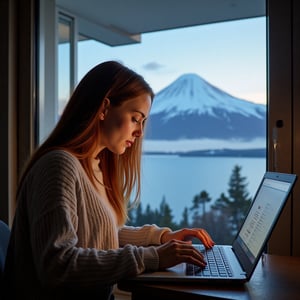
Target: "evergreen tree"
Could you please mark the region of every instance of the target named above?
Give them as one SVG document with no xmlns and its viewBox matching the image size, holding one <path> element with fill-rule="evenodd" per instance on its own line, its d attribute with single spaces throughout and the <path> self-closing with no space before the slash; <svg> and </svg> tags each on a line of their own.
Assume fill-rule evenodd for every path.
<svg viewBox="0 0 300 300">
<path fill-rule="evenodd" d="M 140 226 L 146 224 L 155 224 L 156 222 L 156 218 L 157 220 L 156 215 L 158 214 L 151 210 L 150 204 L 147 204 L 145 212 L 143 215 L 143 221 L 140 225 Z"/>
<path fill-rule="evenodd" d="M 213 209 L 221 211 L 227 213 L 225 214 L 230 214 L 230 205 L 231 207 L 230 201 L 228 197 L 226 197 L 225 193 L 221 193 L 220 197 L 215 201 L 214 205 L 211 206 Z"/>
<path fill-rule="evenodd" d="M 134 226 L 142 226 L 143 224 L 144 218 L 142 210 L 142 205 L 140 202 L 136 209 L 135 218 Z"/>
<path fill-rule="evenodd" d="M 182 219 L 179 224 L 178 226 L 177 224 L 177 228 L 188 228 L 190 226 L 189 223 L 189 216 L 188 209 L 189 208 L 185 207 L 183 212 L 182 215 Z"/>
<path fill-rule="evenodd" d="M 243 222 L 252 200 L 249 196 L 247 189 L 246 177 L 241 177 L 241 166 L 236 165 L 231 176 L 229 184 L 229 188 L 228 192 L 230 197 L 235 203 L 232 208 L 233 212 L 233 223 L 235 224 L 235 228 L 236 232 L 237 232 Z"/>
<path fill-rule="evenodd" d="M 160 207 L 159 214 L 158 212 L 159 219 L 157 223 L 160 226 L 169 227 L 173 229 L 175 227 L 175 223 L 173 222 L 173 218 L 172 211 L 170 207 L 166 201 L 165 196 L 164 196 L 161 202 Z"/>
<path fill-rule="evenodd" d="M 212 209 L 217 210 L 226 217 L 227 216 L 230 223 L 231 231 L 233 235 L 237 232 L 240 226 L 244 219 L 249 207 L 251 203 L 251 198 L 250 198 L 246 188 L 247 186 L 246 177 L 241 176 L 241 166 L 234 166 L 229 182 L 228 195 L 227 197 L 223 192 L 212 207 Z"/>
<path fill-rule="evenodd" d="M 211 200 L 211 199 L 208 193 L 204 190 L 199 194 L 199 202 L 202 206 L 202 216 L 204 219 L 206 212 L 206 203 L 210 202 Z"/>
<path fill-rule="evenodd" d="M 220 212 L 212 209 L 205 213 L 207 214 L 206 215 L 205 223 L 202 227 L 206 229 L 211 236 L 214 241 L 218 244 L 231 244 L 234 237 L 234 236 L 231 232 L 231 225 L 228 221 L 228 217 L 224 214 L 218 213 Z"/>
<path fill-rule="evenodd" d="M 192 205 L 190 209 L 190 210 L 192 213 L 192 226 L 194 227 L 198 227 L 200 223 L 200 215 L 199 211 L 200 207 L 199 196 L 197 195 L 195 195 L 192 201 Z"/>
<path fill-rule="evenodd" d="M 212 200 L 211 199 L 208 193 L 204 190 L 200 192 L 199 195 L 194 196 L 192 204 L 192 207 L 189 209 L 193 212 L 192 219 L 192 226 L 197 227 L 201 227 L 199 226 L 205 222 L 206 207 L 206 203 L 207 203 Z M 202 211 L 200 208 L 202 205 Z M 201 210 L 201 214 L 200 212 Z"/>
<path fill-rule="evenodd" d="M 129 206 L 128 213 L 128 219 L 126 224 L 130 226 L 135 226 L 135 218 L 134 214 L 135 215 L 134 213 L 135 209 Z"/>
</svg>

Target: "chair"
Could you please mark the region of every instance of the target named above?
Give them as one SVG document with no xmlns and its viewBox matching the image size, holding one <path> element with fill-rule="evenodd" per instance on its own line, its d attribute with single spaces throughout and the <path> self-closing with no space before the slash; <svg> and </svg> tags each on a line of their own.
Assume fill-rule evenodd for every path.
<svg viewBox="0 0 300 300">
<path fill-rule="evenodd" d="M 10 234 L 10 230 L 7 224 L 0 220 L 0 279 L 2 278 L 2 274 L 4 270 L 4 267 L 7 249 L 9 241 Z"/>
</svg>

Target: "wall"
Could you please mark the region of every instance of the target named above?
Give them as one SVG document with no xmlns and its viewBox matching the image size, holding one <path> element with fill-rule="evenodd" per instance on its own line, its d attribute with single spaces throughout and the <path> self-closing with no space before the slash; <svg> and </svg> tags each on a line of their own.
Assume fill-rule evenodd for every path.
<svg viewBox="0 0 300 300">
<path fill-rule="evenodd" d="M 268 166 L 269 170 L 283 172 L 300 174 L 300 162 L 297 153 L 300 153 L 300 145 L 299 141 L 300 129 L 300 120 L 297 116 L 300 111 L 300 95 L 299 82 L 300 70 L 299 65 L 300 61 L 299 40 L 300 40 L 299 31 L 300 6 L 298 0 L 290 0 L 283 2 L 279 0 L 269 0 L 268 5 L 269 35 L 268 56 L 268 149 Z M 299 202 L 300 198 L 300 180 L 299 178 L 293 192 L 275 229 L 269 244 L 269 252 L 284 255 L 300 255 L 300 240 L 299 236 L 300 228 L 300 206 Z M 276 145 L 274 145 L 274 139 L 276 139 Z"/>
<path fill-rule="evenodd" d="M 1 142 L 0 155 L 0 172 L 1 186 L 0 209 L 0 218 L 11 225 L 12 219 L 15 207 L 15 194 L 18 177 L 22 168 L 33 148 L 34 142 L 35 91 L 35 49 L 36 45 L 35 40 L 35 24 L 37 20 L 35 16 L 35 0 L 1 0 L 0 5 L 0 34 L 1 38 L 0 55 L 0 93 L 1 97 L 0 124 L 0 138 Z"/>
</svg>

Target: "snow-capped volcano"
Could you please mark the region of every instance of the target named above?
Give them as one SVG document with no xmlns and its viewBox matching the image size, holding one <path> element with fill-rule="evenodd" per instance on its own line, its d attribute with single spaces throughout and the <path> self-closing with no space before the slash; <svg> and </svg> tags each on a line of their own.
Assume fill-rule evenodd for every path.
<svg viewBox="0 0 300 300">
<path fill-rule="evenodd" d="M 215 116 L 214 109 L 225 109 L 225 112 L 242 114 L 247 117 L 250 116 L 255 116 L 259 118 L 264 118 L 265 110 L 265 105 L 259 105 L 243 100 L 236 98 L 213 86 L 196 74 L 186 74 L 181 76 L 171 84 L 159 92 L 156 96 L 151 112 L 151 114 L 157 114 L 162 112 L 166 114 L 166 117 L 171 118 L 171 117 L 181 113 L 188 113 L 209 114 Z"/>
<path fill-rule="evenodd" d="M 186 74 L 181 76 L 171 84 L 159 92 L 155 97 L 151 111 L 146 134 L 146 139 L 161 140 L 196 139 L 202 138 L 231 139 L 241 139 L 246 140 L 265 137 L 266 125 L 266 106 L 254 103 L 234 97 L 214 86 L 210 84 L 199 76 L 195 74 Z"/>
</svg>

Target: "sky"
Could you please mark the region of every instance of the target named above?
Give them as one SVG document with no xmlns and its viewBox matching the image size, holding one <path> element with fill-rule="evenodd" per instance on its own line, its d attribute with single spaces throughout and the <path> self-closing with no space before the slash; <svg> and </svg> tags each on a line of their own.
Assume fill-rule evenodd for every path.
<svg viewBox="0 0 300 300">
<path fill-rule="evenodd" d="M 179 29 L 143 34 L 140 43 L 115 47 L 108 46 L 96 41 L 91 40 L 78 43 L 78 80 L 80 80 L 86 72 L 97 64 L 107 60 L 115 60 L 120 61 L 140 74 L 146 79 L 156 93 L 171 83 L 184 73 L 195 73 L 210 83 L 235 97 L 257 103 L 266 104 L 266 17 L 248 19 L 196 26 Z"/>
</svg>

